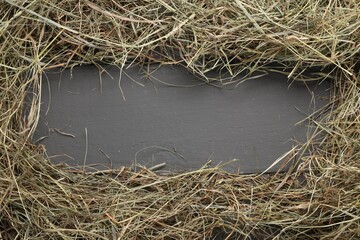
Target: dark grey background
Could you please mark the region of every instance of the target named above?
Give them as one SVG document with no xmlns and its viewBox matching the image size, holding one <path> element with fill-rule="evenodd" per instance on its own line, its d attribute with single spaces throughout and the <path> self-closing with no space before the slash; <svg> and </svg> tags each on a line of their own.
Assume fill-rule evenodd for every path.
<svg viewBox="0 0 360 240">
<path fill-rule="evenodd" d="M 99 168 L 110 167 L 110 161 L 104 154 L 109 156 L 114 167 L 129 166 L 134 162 L 149 167 L 165 162 L 167 170 L 175 171 L 196 169 L 204 165 L 211 156 L 214 166 L 220 162 L 224 163 L 234 158 L 239 161 L 225 167 L 226 170 L 243 173 L 261 172 L 271 165 L 273 161 L 286 152 L 295 144 L 291 139 L 305 141 L 307 132 L 307 122 L 299 126 L 294 125 L 305 117 L 295 107 L 307 113 L 313 112 L 314 106 L 318 108 L 327 102 L 319 96 L 327 96 L 328 83 L 324 82 L 319 86 L 312 84 L 306 86 L 302 83 L 293 83 L 290 87 L 286 76 L 276 73 L 253 79 L 244 82 L 232 90 L 207 85 L 179 66 L 163 66 L 152 73 L 152 79 L 141 73 L 140 67 L 132 67 L 122 72 L 121 85 L 123 95 L 118 87 L 120 71 L 116 66 L 105 66 L 107 73 L 103 72 L 100 79 L 99 70 L 94 66 L 82 66 L 69 70 L 48 72 L 44 78 L 43 84 L 41 117 L 34 140 L 46 135 L 50 136 L 39 143 L 45 144 L 49 157 L 56 163 L 65 161 L 75 165 L 83 165 L 86 146 L 86 138 L 85 129 L 87 129 L 88 147 L 86 164 L 102 164 Z M 55 128 L 66 133 L 74 134 L 75 138 L 62 135 L 51 130 Z"/>
</svg>

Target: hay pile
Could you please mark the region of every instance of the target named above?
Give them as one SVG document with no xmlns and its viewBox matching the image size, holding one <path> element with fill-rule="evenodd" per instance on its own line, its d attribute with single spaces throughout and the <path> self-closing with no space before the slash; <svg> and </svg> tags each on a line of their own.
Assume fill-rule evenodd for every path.
<svg viewBox="0 0 360 240">
<path fill-rule="evenodd" d="M 0 2 L 0 218 L 0 239 L 215 239 L 248 239 L 360 239 L 360 123 L 360 2 L 356 0 L 249 1 L 245 0 L 224 1 L 220 0 L 89 1 L 85 0 L 24 1 L 6 0 Z M 330 74 L 322 74 L 332 81 L 331 102 L 320 115 L 308 117 L 318 128 L 303 147 L 310 154 L 302 156 L 297 167 L 284 174 L 260 175 L 232 175 L 217 169 L 202 169 L 193 172 L 160 176 L 147 170 L 135 173 L 126 168 L 111 172 L 84 173 L 65 166 L 53 166 L 45 159 L 43 146 L 34 146 L 29 141 L 38 122 L 42 71 L 56 67 L 71 67 L 75 65 L 107 63 L 123 66 L 132 61 L 140 63 L 159 62 L 166 64 L 182 64 L 206 79 L 205 72 L 217 68 L 225 69 L 235 76 L 243 72 L 250 73 L 258 69 L 271 70 L 269 63 L 277 62 L 290 69 L 289 78 L 301 78 L 301 73 L 310 66 L 330 67 Z M 24 115 L 24 99 L 29 88 L 34 92 L 30 111 Z"/>
</svg>

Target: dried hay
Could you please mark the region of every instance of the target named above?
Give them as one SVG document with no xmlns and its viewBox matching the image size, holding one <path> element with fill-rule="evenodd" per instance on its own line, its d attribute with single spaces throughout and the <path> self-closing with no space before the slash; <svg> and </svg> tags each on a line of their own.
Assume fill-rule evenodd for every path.
<svg viewBox="0 0 360 240">
<path fill-rule="evenodd" d="M 0 231 L 0 239 L 209 239 L 213 238 L 250 239 L 360 239 L 360 68 L 360 2 L 355 0 L 248 1 L 244 0 L 224 1 L 218 0 L 200 1 L 161 0 L 147 1 L 77 1 L 61 0 L 49 1 L 5 0 L 0 3 Z M 304 146 L 308 154 L 297 153 L 301 158 L 298 165 L 286 173 L 247 175 L 233 175 L 217 169 L 201 169 L 191 172 L 161 176 L 145 169 L 135 174 L 126 168 L 111 172 L 90 172 L 75 171 L 66 166 L 54 166 L 45 159 L 43 147 L 29 143 L 39 118 L 42 71 L 56 67 L 71 67 L 75 65 L 107 63 L 122 65 L 131 62 L 160 62 L 164 64 L 182 64 L 207 80 L 204 73 L 215 68 L 226 69 L 235 76 L 243 72 L 250 73 L 258 69 L 271 70 L 269 64 L 275 62 L 291 68 L 290 78 L 300 78 L 303 71 L 312 66 L 329 67 L 332 73 L 321 76 L 332 80 L 332 102 L 317 116 L 308 116 L 318 129 Z M 24 99 L 29 88 L 34 92 L 30 112 L 24 115 Z"/>
</svg>

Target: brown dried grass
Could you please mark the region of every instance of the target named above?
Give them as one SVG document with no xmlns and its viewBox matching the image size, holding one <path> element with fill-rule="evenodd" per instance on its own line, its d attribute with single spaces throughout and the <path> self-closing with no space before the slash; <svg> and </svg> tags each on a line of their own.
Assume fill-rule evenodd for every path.
<svg viewBox="0 0 360 240">
<path fill-rule="evenodd" d="M 148 1 L 71 1 L 67 0 L 45 1 L 23 1 L 5 0 L 0 3 L 0 231 L 0 239 L 210 239 L 221 233 L 218 238 L 239 239 L 360 239 L 360 124 L 360 70 L 359 66 L 360 34 L 360 3 L 356 0 L 249 1 L 245 0 L 223 1 L 219 0 L 201 1 L 160 0 Z M 323 75 L 331 80 L 333 88 L 331 102 L 318 117 L 308 116 L 317 128 L 303 147 L 309 154 L 299 154 L 300 160 L 298 165 L 285 173 L 245 175 L 228 174 L 216 168 L 162 176 L 145 169 L 137 173 L 124 168 L 111 172 L 90 172 L 75 171 L 66 166 L 53 166 L 44 155 L 44 149 L 29 142 L 39 117 L 42 71 L 57 67 L 71 67 L 75 65 L 107 63 L 123 66 L 132 62 L 159 62 L 163 64 L 182 64 L 207 81 L 206 72 L 218 68 L 226 69 L 234 76 L 245 72 L 249 74 L 257 69 L 271 70 L 269 63 L 279 63 L 291 69 L 289 77 L 300 79 L 303 71 L 312 66 L 329 67 L 332 73 Z M 24 100 L 29 88 L 34 92 L 30 112 L 24 115 Z"/>
</svg>

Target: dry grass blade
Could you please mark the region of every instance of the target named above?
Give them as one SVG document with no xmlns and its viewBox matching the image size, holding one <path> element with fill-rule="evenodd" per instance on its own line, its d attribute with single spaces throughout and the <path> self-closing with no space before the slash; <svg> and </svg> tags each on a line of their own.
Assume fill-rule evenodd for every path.
<svg viewBox="0 0 360 240">
<path fill-rule="evenodd" d="M 213 238 L 246 239 L 360 239 L 360 68 L 360 4 L 358 0 L 244 1 L 199 0 L 195 1 L 160 0 L 152 1 L 72 1 L 66 0 L 44 1 L 25 1 L 4 0 L 0 5 L 0 239 L 209 239 Z M 76 65 L 106 63 L 121 66 L 135 62 L 140 63 L 157 62 L 167 64 L 183 64 L 206 81 L 216 81 L 220 84 L 233 84 L 233 80 L 208 79 L 205 74 L 212 69 L 225 69 L 235 76 L 241 73 L 250 74 L 256 70 L 270 70 L 274 62 L 282 64 L 291 78 L 301 79 L 304 69 L 315 66 L 331 68 L 332 90 L 331 103 L 318 118 L 311 118 L 316 128 L 314 134 L 303 147 L 308 152 L 300 157 L 298 166 L 287 174 L 233 175 L 216 168 L 163 176 L 146 169 L 134 173 L 128 168 L 90 173 L 64 166 L 51 164 L 46 157 L 42 146 L 29 143 L 39 117 L 42 72 L 57 67 L 72 67 Z M 29 110 L 25 112 L 24 102 L 30 88 L 33 96 Z"/>
</svg>

